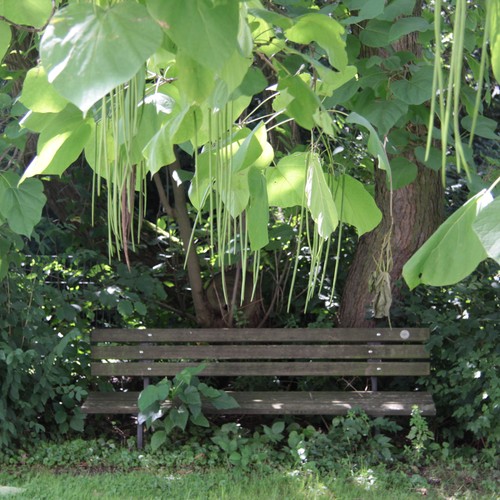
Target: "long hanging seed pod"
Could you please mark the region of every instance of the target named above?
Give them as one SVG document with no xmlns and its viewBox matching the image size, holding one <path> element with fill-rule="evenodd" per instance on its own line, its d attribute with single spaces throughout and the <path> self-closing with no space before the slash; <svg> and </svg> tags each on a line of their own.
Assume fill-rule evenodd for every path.
<svg viewBox="0 0 500 500">
<path fill-rule="evenodd" d="M 135 195 L 136 195 L 137 179 L 141 179 L 140 186 L 145 194 L 145 188 L 143 181 L 145 168 L 143 161 L 134 162 L 133 142 L 140 124 L 141 110 L 139 104 L 143 98 L 144 92 L 144 74 L 142 70 L 130 82 L 116 87 L 101 101 L 101 117 L 96 130 L 96 150 L 95 173 L 97 177 L 105 178 L 107 183 L 108 233 L 108 244 L 110 259 L 116 252 L 119 256 L 123 249 L 126 263 L 130 267 L 129 250 L 129 240 L 133 250 L 139 238 L 141 225 L 140 220 L 137 226 L 137 233 L 134 227 Z M 139 217 L 144 210 L 145 195 L 140 193 Z M 100 193 L 100 183 L 97 179 L 95 183 L 98 196 Z"/>
</svg>

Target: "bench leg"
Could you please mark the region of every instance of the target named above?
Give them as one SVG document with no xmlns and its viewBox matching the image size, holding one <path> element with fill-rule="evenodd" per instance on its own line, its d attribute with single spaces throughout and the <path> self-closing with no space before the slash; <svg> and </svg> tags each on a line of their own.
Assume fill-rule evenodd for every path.
<svg viewBox="0 0 500 500">
<path fill-rule="evenodd" d="M 139 424 L 138 422 L 137 427 L 137 446 L 139 450 L 143 449 L 143 445 L 144 443 L 143 441 L 144 437 L 144 433 L 143 424 Z"/>
</svg>

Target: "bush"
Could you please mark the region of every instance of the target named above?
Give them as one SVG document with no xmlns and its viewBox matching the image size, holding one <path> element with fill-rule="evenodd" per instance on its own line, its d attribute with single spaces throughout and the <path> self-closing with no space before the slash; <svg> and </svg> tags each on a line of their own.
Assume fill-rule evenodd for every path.
<svg viewBox="0 0 500 500">
<path fill-rule="evenodd" d="M 0 283 L 0 302 L 4 305 L 0 310 L 0 432 L 0 447 L 9 448 L 43 436 L 57 438 L 70 432 L 83 430 L 84 417 L 79 408 L 90 384 L 88 331 L 94 326 L 139 326 L 158 319 L 153 310 L 160 311 L 159 307 L 149 305 L 161 302 L 164 296 L 162 284 L 146 270 L 134 269 L 130 272 L 121 263 L 114 269 L 99 255 L 91 251 L 80 251 L 73 255 L 27 257 L 20 254 L 10 255 L 11 266 L 6 276 Z"/>
<path fill-rule="evenodd" d="M 456 285 L 448 287 L 420 287 L 403 299 L 404 309 L 399 311 L 396 322 L 431 327 L 431 338 L 428 346 L 431 354 L 431 377 L 423 378 L 420 382 L 433 394 L 437 407 L 437 429 L 441 439 L 453 444 L 465 443 L 485 446 L 498 449 L 500 441 L 500 379 L 498 372 L 500 361 L 500 274 L 497 266 L 491 263 L 484 263 L 477 272 Z"/>
</svg>

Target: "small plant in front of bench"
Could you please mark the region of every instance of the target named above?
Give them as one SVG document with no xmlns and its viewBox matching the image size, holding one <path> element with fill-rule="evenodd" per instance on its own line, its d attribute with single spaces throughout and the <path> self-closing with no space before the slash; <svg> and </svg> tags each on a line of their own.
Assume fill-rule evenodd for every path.
<svg viewBox="0 0 500 500">
<path fill-rule="evenodd" d="M 188 367 L 179 372 L 171 382 L 167 377 L 156 384 L 149 385 L 140 393 L 138 401 L 139 411 L 138 420 L 140 424 L 145 423 L 147 428 L 154 428 L 155 431 L 151 439 L 151 444 L 153 451 L 157 449 L 166 442 L 168 434 L 176 427 L 184 431 L 189 421 L 196 426 L 209 427 L 209 423 L 202 411 L 202 404 L 208 402 L 215 408 L 220 410 L 239 407 L 237 401 L 224 391 L 216 389 L 200 381 L 197 375 L 206 367 L 202 365 L 195 367 Z"/>
</svg>

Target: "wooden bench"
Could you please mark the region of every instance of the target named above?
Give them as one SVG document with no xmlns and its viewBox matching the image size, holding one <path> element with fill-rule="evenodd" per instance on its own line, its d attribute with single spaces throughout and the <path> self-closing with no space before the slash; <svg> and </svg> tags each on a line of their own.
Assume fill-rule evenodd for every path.
<svg viewBox="0 0 500 500">
<path fill-rule="evenodd" d="M 187 366 L 207 365 L 199 376 L 233 377 L 238 376 L 266 376 L 279 378 L 325 376 L 338 377 L 357 376 L 371 379 L 371 391 L 301 391 L 229 392 L 239 403 L 238 409 L 218 410 L 207 405 L 203 413 L 252 414 L 340 415 L 359 407 L 371 416 L 409 415 L 414 405 L 418 406 L 423 415 L 435 415 L 435 406 L 430 393 L 418 391 L 377 391 L 377 377 L 403 377 L 428 375 L 430 370 L 428 353 L 424 345 L 429 338 L 429 330 L 424 328 L 373 329 L 369 328 L 345 329 L 244 329 L 148 329 L 140 330 L 110 329 L 96 330 L 91 333 L 91 372 L 94 377 L 142 377 L 146 386 L 151 377 L 171 377 Z M 138 391 L 123 392 L 91 392 L 82 407 L 84 414 L 138 414 Z M 138 426 L 138 444 L 142 446 L 142 428 Z"/>
</svg>

